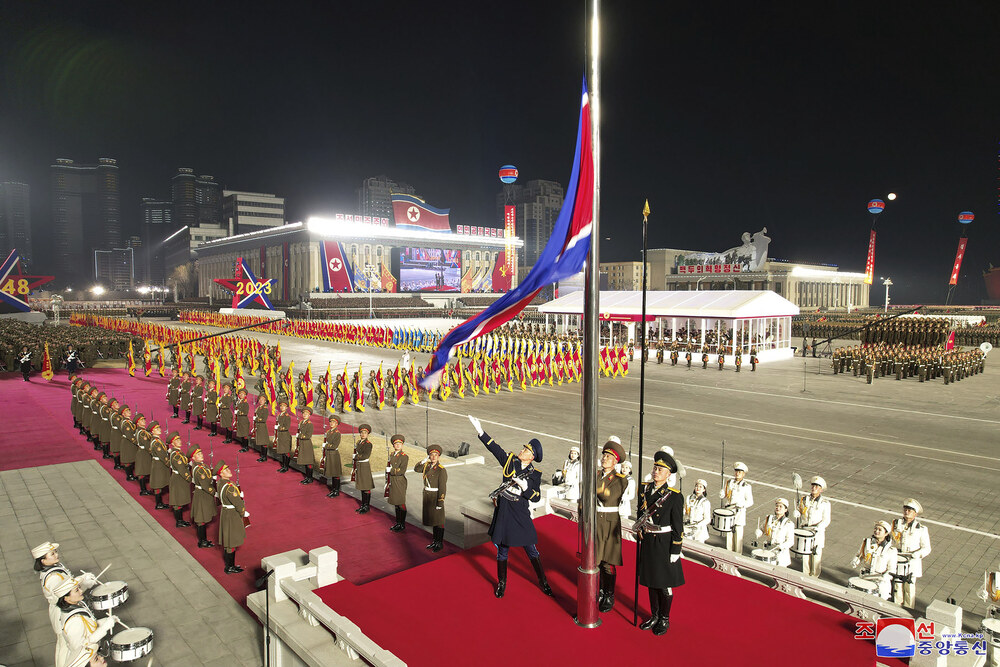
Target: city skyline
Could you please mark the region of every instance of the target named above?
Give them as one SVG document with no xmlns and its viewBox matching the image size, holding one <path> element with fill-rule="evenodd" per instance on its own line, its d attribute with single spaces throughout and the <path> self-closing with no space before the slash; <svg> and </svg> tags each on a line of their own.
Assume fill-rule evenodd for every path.
<svg viewBox="0 0 1000 667">
<path fill-rule="evenodd" d="M 197 23 L 168 8 L 111 4 L 99 10 L 66 2 L 14 8 L 0 32 L 4 94 L 0 99 L 0 180 L 29 183 L 36 237 L 49 231 L 47 167 L 59 156 L 89 163 L 105 156 L 117 159 L 121 177 L 122 235 L 138 233 L 141 196 L 164 197 L 160 184 L 182 165 L 213 175 L 224 189 L 274 193 L 286 198 L 288 220 L 356 209 L 360 183 L 378 173 L 409 184 L 435 206 L 450 207 L 454 224 L 494 224 L 498 166 L 513 162 L 525 180 L 567 181 L 579 83 L 584 71 L 582 3 L 561 2 L 468 8 L 455 3 L 413 7 L 375 3 L 337 5 L 309 13 L 286 8 L 261 13 L 241 6 L 239 31 L 217 30 L 230 17 L 226 3 L 202 7 Z M 864 204 L 891 191 L 900 195 L 880 217 L 875 272 L 893 277 L 893 302 L 943 302 L 958 235 L 957 214 L 966 209 L 976 213 L 956 302 L 979 301 L 982 268 L 1000 260 L 1000 230 L 997 226 L 997 92 L 989 85 L 1000 66 L 1000 50 L 989 37 L 1000 16 L 997 6 L 963 6 L 923 13 L 920 6 L 845 4 L 829 10 L 779 3 L 766 7 L 649 6 L 640 12 L 604 5 L 602 93 L 602 237 L 602 261 L 638 260 L 642 201 L 650 200 L 650 246 L 722 250 L 745 232 L 767 227 L 774 239 L 772 255 L 794 261 L 834 263 L 849 271 L 863 271 L 870 219 Z"/>
</svg>

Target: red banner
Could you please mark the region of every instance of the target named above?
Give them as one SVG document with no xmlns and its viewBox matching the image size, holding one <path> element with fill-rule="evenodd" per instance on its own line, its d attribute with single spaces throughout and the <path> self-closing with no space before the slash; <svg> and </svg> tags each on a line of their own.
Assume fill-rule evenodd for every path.
<svg viewBox="0 0 1000 667">
<path fill-rule="evenodd" d="M 957 285 L 958 277 L 967 244 L 967 237 L 961 237 L 959 242 L 953 268 L 950 279 L 949 285 Z"/>
<path fill-rule="evenodd" d="M 870 285 L 873 283 L 874 266 L 874 257 L 876 232 L 873 226 L 870 234 L 870 238 L 866 263 L 865 276 L 864 283 Z"/>
<path fill-rule="evenodd" d="M 354 287 L 351 278 L 351 270 L 346 261 L 341 244 L 335 241 L 323 241 L 321 245 L 321 256 L 324 263 L 324 285 L 327 290 L 337 293 L 354 292 Z"/>
<path fill-rule="evenodd" d="M 492 271 L 491 279 L 492 283 L 491 288 L 493 292 L 508 292 L 511 288 L 511 279 L 512 273 L 506 260 L 506 256 L 505 251 L 501 251 L 498 255 Z"/>
</svg>

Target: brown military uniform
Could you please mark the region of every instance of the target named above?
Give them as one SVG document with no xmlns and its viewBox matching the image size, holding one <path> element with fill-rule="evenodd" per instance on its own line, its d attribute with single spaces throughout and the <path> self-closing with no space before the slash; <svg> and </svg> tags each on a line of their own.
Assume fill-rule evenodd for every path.
<svg viewBox="0 0 1000 667">
<path fill-rule="evenodd" d="M 355 446 L 354 463 L 355 467 L 354 480 L 356 488 L 360 491 L 371 491 L 375 487 L 371 469 L 370 462 L 370 458 L 372 450 L 372 443 L 366 439 L 358 442 Z"/>
<path fill-rule="evenodd" d="M 315 455 L 312 442 L 313 430 L 313 425 L 309 419 L 304 419 L 299 421 L 296 439 L 296 446 L 298 450 L 296 461 L 298 465 L 315 465 Z"/>
<path fill-rule="evenodd" d="M 267 422 L 269 409 L 265 403 L 259 402 L 255 412 L 254 422 L 255 424 L 255 442 L 262 452 L 266 452 L 266 448 L 270 446 L 270 438 L 267 427 Z"/>
<path fill-rule="evenodd" d="M 444 502 L 446 494 L 447 478 L 447 472 L 440 464 L 434 465 L 421 462 L 415 466 L 414 470 L 422 474 L 422 524 L 428 526 L 443 527 L 445 520 Z"/>
<path fill-rule="evenodd" d="M 134 464 L 136 460 L 136 428 L 134 422 L 130 419 L 122 418 L 120 422 L 120 442 L 121 462 L 126 465 Z"/>
<path fill-rule="evenodd" d="M 249 409 L 249 403 L 244 399 L 238 399 L 235 407 L 236 411 L 236 436 L 240 438 L 248 438 L 250 430 Z"/>
<path fill-rule="evenodd" d="M 110 445 L 109 450 L 112 455 L 120 455 L 121 449 L 121 437 L 120 424 L 122 419 L 121 414 L 117 411 L 113 409 L 109 411 L 109 441 Z"/>
<path fill-rule="evenodd" d="M 169 484 L 169 490 L 170 504 L 175 507 L 186 505 L 191 502 L 192 495 L 191 486 L 191 471 L 188 458 L 182 451 L 176 449 L 170 452 L 169 462 L 171 473 Z"/>
<path fill-rule="evenodd" d="M 233 399 L 232 395 L 223 395 L 219 400 L 220 424 L 223 429 L 233 429 L 234 419 L 232 409 L 233 403 Z"/>
<path fill-rule="evenodd" d="M 627 489 L 627 480 L 626 476 L 613 472 L 599 478 L 597 484 L 597 510 L 594 540 L 595 544 L 595 561 L 613 565 L 622 565 L 621 517 L 619 510 L 621 499 Z"/>
<path fill-rule="evenodd" d="M 179 391 L 181 382 L 179 376 L 175 375 L 171 377 L 171 378 L 168 384 L 168 389 L 167 398 L 169 406 L 175 406 L 179 405 Z"/>
<path fill-rule="evenodd" d="M 170 479 L 172 473 L 168 463 L 169 453 L 166 445 L 160 438 L 154 438 L 151 442 L 150 450 L 152 458 L 149 488 L 156 490 L 160 490 L 168 486 Z"/>
<path fill-rule="evenodd" d="M 343 473 L 343 469 L 341 455 L 339 449 L 341 441 L 341 435 L 338 430 L 333 429 L 327 431 L 324 437 L 324 475 L 328 478 L 337 477 L 341 477 Z"/>
<path fill-rule="evenodd" d="M 212 387 L 207 393 L 205 404 L 205 409 L 206 419 L 208 423 L 215 423 L 219 420 L 218 394 L 215 389 L 213 383 Z"/>
<path fill-rule="evenodd" d="M 190 378 L 185 378 L 180 382 L 179 397 L 179 409 L 182 411 L 187 411 L 191 410 L 191 382 Z"/>
<path fill-rule="evenodd" d="M 242 492 L 234 482 L 230 480 L 220 483 L 219 497 L 221 502 L 219 528 L 219 539 L 223 547 L 227 549 L 235 549 L 244 543 L 246 536 L 246 530 L 243 520 L 245 505 Z"/>
<path fill-rule="evenodd" d="M 405 505 L 406 501 L 407 481 L 405 475 L 408 468 L 408 455 L 400 449 L 400 452 L 393 452 L 389 459 L 387 470 L 389 477 L 388 500 L 389 504 L 396 506 Z"/>
<path fill-rule="evenodd" d="M 291 420 L 290 414 L 286 413 L 278 415 L 276 419 L 276 453 L 279 455 L 289 455 L 291 452 L 291 446 L 292 440 L 290 432 Z"/>
<path fill-rule="evenodd" d="M 197 464 L 192 471 L 192 475 L 194 487 L 192 498 L 191 511 L 192 522 L 199 524 L 205 524 L 211 522 L 216 513 L 215 495 L 216 491 L 212 473 L 210 469 L 204 464 Z"/>
<path fill-rule="evenodd" d="M 138 429 L 136 435 L 135 476 L 147 476 L 151 474 L 152 464 L 152 460 L 150 451 L 152 436 L 146 429 Z"/>
</svg>

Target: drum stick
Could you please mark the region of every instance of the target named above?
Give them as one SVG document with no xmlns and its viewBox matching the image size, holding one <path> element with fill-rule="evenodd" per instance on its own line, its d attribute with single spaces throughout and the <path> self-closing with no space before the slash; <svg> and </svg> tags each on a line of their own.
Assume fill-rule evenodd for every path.
<svg viewBox="0 0 1000 667">
<path fill-rule="evenodd" d="M 95 576 L 95 581 L 98 581 L 98 583 L 104 583 L 99 581 L 100 577 L 101 576 L 111 567 L 111 563 L 109 563 L 99 574 Z"/>
<path fill-rule="evenodd" d="M 126 629 L 132 629 L 127 625 L 118 618 L 116 616 L 116 622 L 121 625 Z M 111 613 L 109 609 L 108 615 L 111 616 Z"/>
</svg>

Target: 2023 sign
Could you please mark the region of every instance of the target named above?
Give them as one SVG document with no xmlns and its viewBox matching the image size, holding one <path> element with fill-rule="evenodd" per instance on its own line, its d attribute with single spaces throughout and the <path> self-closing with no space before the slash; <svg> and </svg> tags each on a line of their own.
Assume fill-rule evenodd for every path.
<svg viewBox="0 0 1000 667">
<path fill-rule="evenodd" d="M 264 294 L 272 294 L 271 281 L 266 280 L 255 283 L 251 281 L 242 282 L 237 284 L 237 289 L 236 293 L 239 297 L 241 295 Z"/>
</svg>

